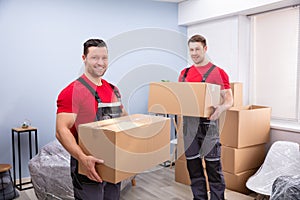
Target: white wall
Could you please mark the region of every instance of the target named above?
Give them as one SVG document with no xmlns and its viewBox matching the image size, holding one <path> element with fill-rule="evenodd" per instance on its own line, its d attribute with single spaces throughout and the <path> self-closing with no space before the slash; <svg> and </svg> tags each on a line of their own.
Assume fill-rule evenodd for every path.
<svg viewBox="0 0 300 200">
<path fill-rule="evenodd" d="M 190 0 L 179 3 L 178 13 L 179 11 L 178 24 L 181 25 L 189 25 L 203 22 L 232 16 L 243 15 L 247 15 L 255 13 L 262 12 L 267 10 L 280 8 L 291 5 L 299 4 L 299 0 L 238 0 L 240 1 L 234 0 L 227 0 L 223 1 L 217 0 Z"/>
<path fill-rule="evenodd" d="M 277 129 L 273 128 L 271 131 L 270 137 L 270 141 L 267 145 L 267 149 L 270 148 L 270 147 L 274 142 L 279 141 L 290 141 L 298 143 L 300 146 L 300 141 L 299 132 L 290 131 Z"/>
<path fill-rule="evenodd" d="M 188 26 L 188 38 L 195 34 L 200 34 L 206 37 L 207 41 L 208 49 L 207 54 L 213 63 L 220 67 L 224 69 L 229 76 L 231 82 L 243 82 L 244 98 L 244 104 L 249 104 L 248 99 L 249 87 L 248 82 L 249 56 L 249 36 L 250 22 L 248 18 L 244 16 L 234 16 L 231 17 L 215 20 Z M 190 58 L 188 59 L 189 63 L 191 63 Z"/>
<path fill-rule="evenodd" d="M 1 93 L 0 106 L 0 150 L 1 154 L 0 163 L 12 163 L 11 128 L 20 126 L 24 119 L 30 119 L 33 126 L 38 128 L 39 147 L 43 146 L 55 138 L 55 121 L 57 96 L 61 89 L 74 80 L 83 72 L 83 65 L 81 59 L 83 42 L 92 37 L 102 38 L 108 42 L 110 61 L 110 66 L 104 78 L 119 86 L 123 96 L 125 107 L 132 113 L 147 113 L 147 82 L 152 81 L 158 81 L 162 79 L 176 80 L 179 72 L 186 64 L 186 28 L 177 25 L 177 5 L 173 3 L 133 0 L 26 0 L 0 0 L 0 50 L 1 70 L 0 89 Z M 28 139 L 22 136 L 22 149 L 24 177 L 28 176 L 27 169 Z"/>
</svg>

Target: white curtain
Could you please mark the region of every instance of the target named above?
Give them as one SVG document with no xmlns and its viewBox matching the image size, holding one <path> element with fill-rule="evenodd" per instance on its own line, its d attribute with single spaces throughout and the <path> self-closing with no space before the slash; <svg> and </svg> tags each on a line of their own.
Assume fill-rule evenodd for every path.
<svg viewBox="0 0 300 200">
<path fill-rule="evenodd" d="M 293 7 L 251 16 L 252 28 L 252 83 L 252 88 L 251 99 L 254 104 L 265 105 L 272 107 L 272 119 L 281 119 L 300 122 L 299 119 L 300 114 L 299 107 L 300 101 L 299 95 L 300 91 L 299 56 L 299 7 Z"/>
</svg>

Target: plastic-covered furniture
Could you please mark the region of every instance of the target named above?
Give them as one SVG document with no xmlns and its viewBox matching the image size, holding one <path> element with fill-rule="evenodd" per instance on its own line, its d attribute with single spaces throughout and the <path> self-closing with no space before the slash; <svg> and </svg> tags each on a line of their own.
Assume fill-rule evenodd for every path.
<svg viewBox="0 0 300 200">
<path fill-rule="evenodd" d="M 49 199 L 62 199 L 67 200 L 74 199 L 73 192 L 73 188 L 70 170 L 70 155 L 58 141 L 55 140 L 42 147 L 40 152 L 29 161 L 29 169 L 35 193 L 38 199 L 48 200 Z M 132 178 L 121 182 L 121 190 L 126 186 L 130 184 L 134 185 L 134 179 Z"/>
<path fill-rule="evenodd" d="M 274 182 L 272 186 L 272 192 L 270 198 L 272 200 L 299 200 L 300 198 L 300 175 L 296 175 L 294 176 L 281 176 L 277 178 Z"/>
<path fill-rule="evenodd" d="M 272 186 L 274 182 L 278 177 L 283 176 L 291 176 L 300 175 L 300 159 L 299 144 L 297 143 L 285 141 L 278 141 L 274 142 L 268 152 L 264 162 L 257 172 L 247 180 L 246 185 L 249 189 L 257 193 L 270 196 L 272 192 Z"/>
</svg>

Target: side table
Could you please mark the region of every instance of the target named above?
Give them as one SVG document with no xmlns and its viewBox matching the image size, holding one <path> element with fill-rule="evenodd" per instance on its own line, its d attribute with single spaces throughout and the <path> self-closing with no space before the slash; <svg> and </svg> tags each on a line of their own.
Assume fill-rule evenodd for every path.
<svg viewBox="0 0 300 200">
<path fill-rule="evenodd" d="M 30 127 L 26 128 L 12 128 L 12 141 L 13 161 L 13 168 L 14 182 L 14 186 L 20 191 L 33 188 L 33 186 L 32 185 L 28 187 L 23 188 L 22 186 L 24 185 L 31 184 L 31 178 L 30 181 L 24 182 L 22 184 L 22 177 L 21 173 L 22 167 L 21 152 L 20 135 L 23 134 L 28 134 L 29 144 L 29 159 L 31 159 L 33 155 L 32 148 L 33 147 L 32 142 L 32 134 L 34 134 L 34 138 L 35 154 L 39 153 L 38 152 L 38 145 L 37 132 L 37 128 L 33 127 Z M 19 182 L 20 183 L 16 184 L 16 161 L 15 142 L 15 134 L 17 134 L 17 145 L 18 155 L 17 153 L 18 158 L 19 178 Z"/>
</svg>

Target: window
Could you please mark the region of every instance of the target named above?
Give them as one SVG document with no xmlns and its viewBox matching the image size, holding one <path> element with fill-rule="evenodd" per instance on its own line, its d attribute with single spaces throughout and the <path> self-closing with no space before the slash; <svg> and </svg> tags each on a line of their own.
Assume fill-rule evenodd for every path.
<svg viewBox="0 0 300 200">
<path fill-rule="evenodd" d="M 252 59 L 251 88 L 252 88 L 250 96 L 253 103 L 260 105 L 266 105 L 272 107 L 272 120 L 276 120 L 293 122 L 299 125 L 300 123 L 300 82 L 299 35 L 299 6 L 288 8 L 251 16 L 252 42 Z"/>
</svg>

